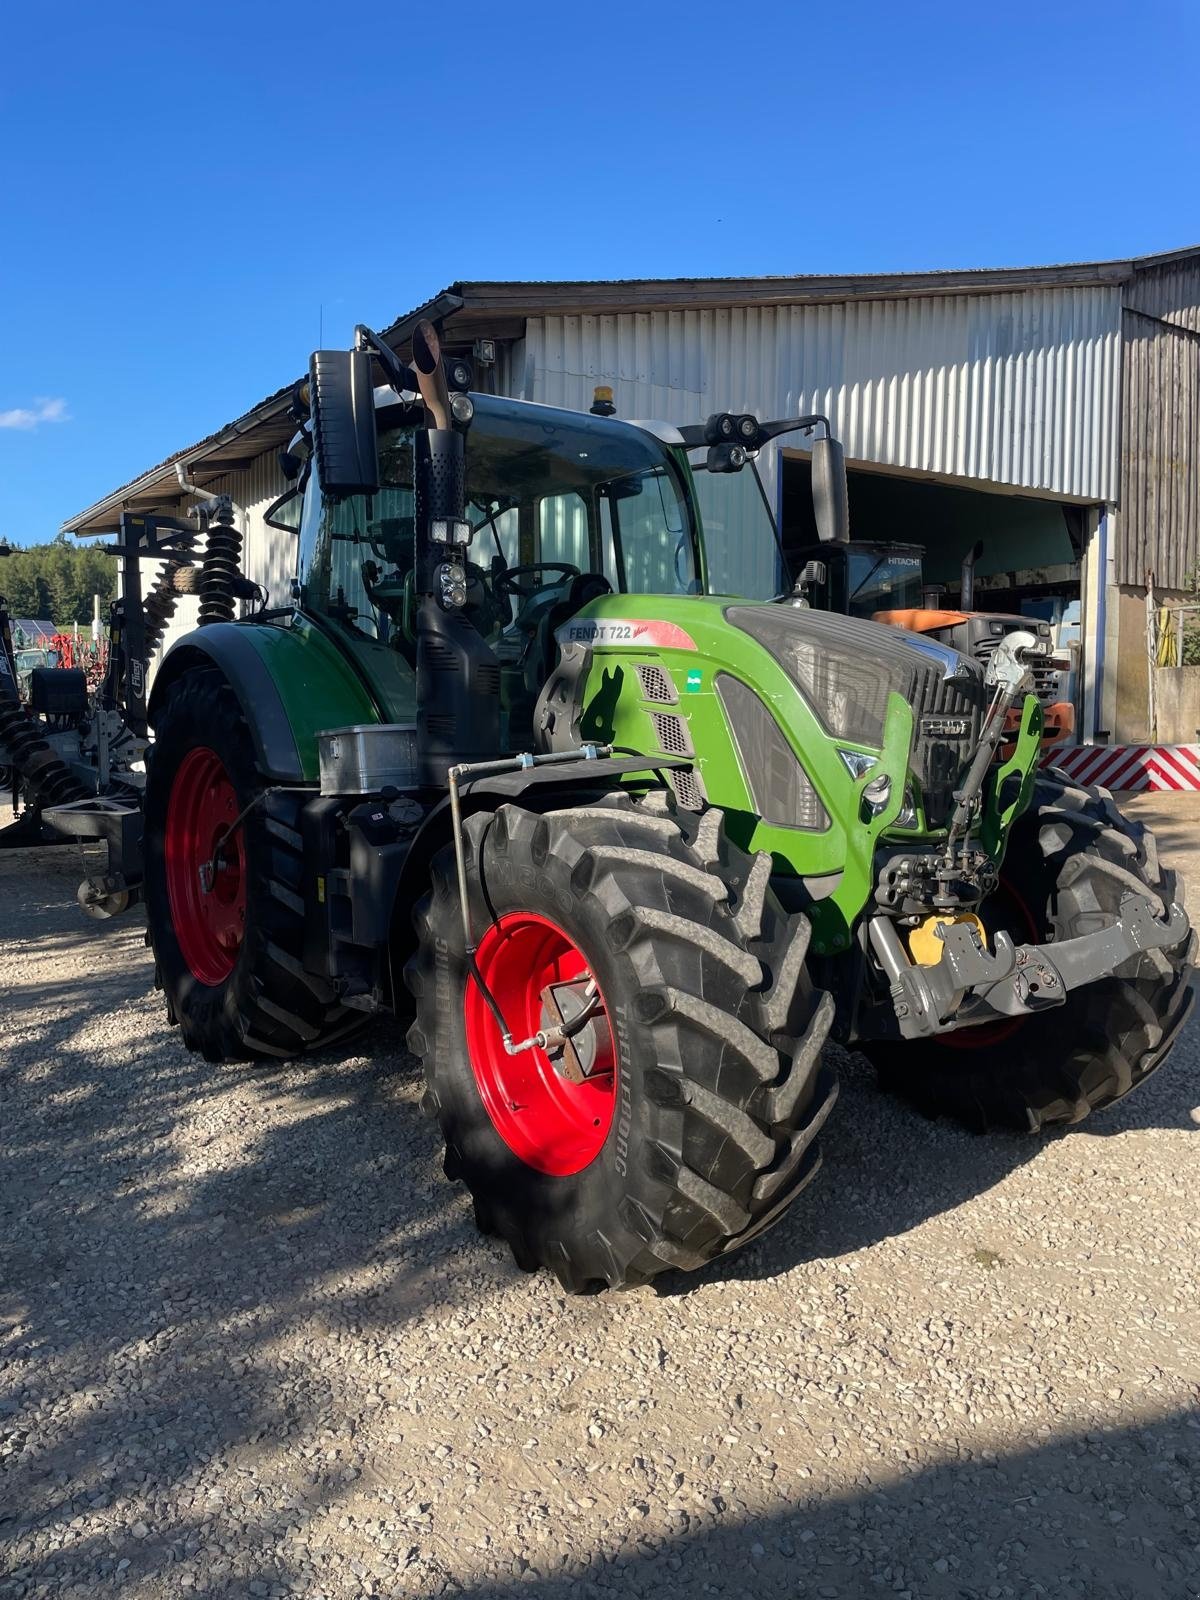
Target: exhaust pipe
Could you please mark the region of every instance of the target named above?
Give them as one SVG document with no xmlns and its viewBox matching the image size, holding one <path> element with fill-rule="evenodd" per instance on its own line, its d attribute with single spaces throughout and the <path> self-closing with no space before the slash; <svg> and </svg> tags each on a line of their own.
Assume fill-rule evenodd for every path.
<svg viewBox="0 0 1200 1600">
<path fill-rule="evenodd" d="M 429 425 L 417 432 L 415 441 L 416 581 L 418 604 L 416 621 L 417 747 L 422 783 L 444 788 L 452 768 L 492 758 L 499 748 L 499 665 L 493 652 L 465 611 L 467 592 L 466 566 L 472 531 L 466 513 L 464 428 L 471 418 L 470 402 L 465 395 L 450 396 L 436 330 L 427 320 L 419 322 L 412 337 L 412 363 Z"/>
<path fill-rule="evenodd" d="M 961 566 L 961 583 L 959 609 L 965 611 L 971 611 L 974 605 L 975 583 L 975 565 L 985 549 L 982 541 L 977 541 L 964 557 Z"/>
<path fill-rule="evenodd" d="M 428 320 L 422 319 L 417 325 L 412 338 L 413 361 L 422 398 L 435 428 L 439 430 L 449 429 L 451 425 L 450 395 L 441 358 L 440 343 L 436 330 Z"/>
</svg>

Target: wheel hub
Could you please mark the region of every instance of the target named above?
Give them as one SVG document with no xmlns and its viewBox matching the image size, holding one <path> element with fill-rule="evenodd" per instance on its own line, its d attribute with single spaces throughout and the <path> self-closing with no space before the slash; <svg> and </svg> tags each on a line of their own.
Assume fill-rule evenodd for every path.
<svg viewBox="0 0 1200 1600">
<path fill-rule="evenodd" d="M 598 985 L 589 971 L 574 982 L 548 985 L 542 992 L 541 1029 L 548 1033 L 566 1032 L 562 1044 L 552 1044 L 546 1052 L 556 1073 L 570 1082 L 581 1083 L 586 1079 L 612 1073 L 613 1052 L 611 1030 L 599 999 Z"/>
</svg>

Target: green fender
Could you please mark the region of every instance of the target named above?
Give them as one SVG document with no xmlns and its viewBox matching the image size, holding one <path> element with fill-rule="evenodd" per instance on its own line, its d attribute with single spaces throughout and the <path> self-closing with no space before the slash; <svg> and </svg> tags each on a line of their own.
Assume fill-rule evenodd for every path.
<svg viewBox="0 0 1200 1600">
<path fill-rule="evenodd" d="M 148 710 L 152 726 L 170 685 L 186 673 L 207 666 L 218 667 L 237 696 L 256 747 L 261 772 L 269 779 L 286 782 L 316 782 L 319 777 L 317 733 L 326 729 L 388 720 L 361 678 L 335 644 L 312 623 L 300 617 L 283 623 L 214 623 L 188 634 L 169 650 L 155 677 Z"/>
</svg>

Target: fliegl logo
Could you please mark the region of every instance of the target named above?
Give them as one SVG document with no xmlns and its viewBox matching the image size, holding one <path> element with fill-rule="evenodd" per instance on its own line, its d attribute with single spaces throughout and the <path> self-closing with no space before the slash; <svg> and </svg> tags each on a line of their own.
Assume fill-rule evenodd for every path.
<svg viewBox="0 0 1200 1600">
<path fill-rule="evenodd" d="M 697 650 L 697 644 L 684 629 L 671 622 L 637 619 L 581 619 L 568 621 L 555 632 L 559 645 L 580 644 L 592 649 L 610 647 L 656 649 Z"/>
</svg>

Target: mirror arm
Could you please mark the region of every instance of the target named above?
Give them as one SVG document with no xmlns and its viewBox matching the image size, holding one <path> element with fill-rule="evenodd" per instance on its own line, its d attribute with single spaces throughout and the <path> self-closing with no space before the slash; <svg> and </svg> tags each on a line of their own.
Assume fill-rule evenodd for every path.
<svg viewBox="0 0 1200 1600">
<path fill-rule="evenodd" d="M 378 361 L 390 383 L 397 393 L 419 393 L 418 377 L 413 368 L 400 360 L 393 350 L 371 329 L 365 325 L 360 324 L 355 327 L 355 349 L 370 350 Z"/>
<path fill-rule="evenodd" d="M 797 418 L 777 420 L 760 424 L 760 430 L 765 439 L 769 440 L 794 431 L 811 432 L 816 426 L 822 426 L 825 431 L 825 437 L 832 437 L 829 419 L 824 414 L 809 414 Z"/>
<path fill-rule="evenodd" d="M 759 424 L 760 442 L 764 442 L 793 431 L 808 432 L 819 425 L 825 429 L 825 437 L 832 437 L 829 418 L 822 414 L 810 414 L 794 418 L 786 418 Z M 710 442 L 707 433 L 707 424 L 691 424 L 678 427 L 679 441 L 687 450 L 706 446 Z M 758 447 L 747 445 L 748 449 Z M 731 443 L 739 443 L 735 438 Z"/>
</svg>

